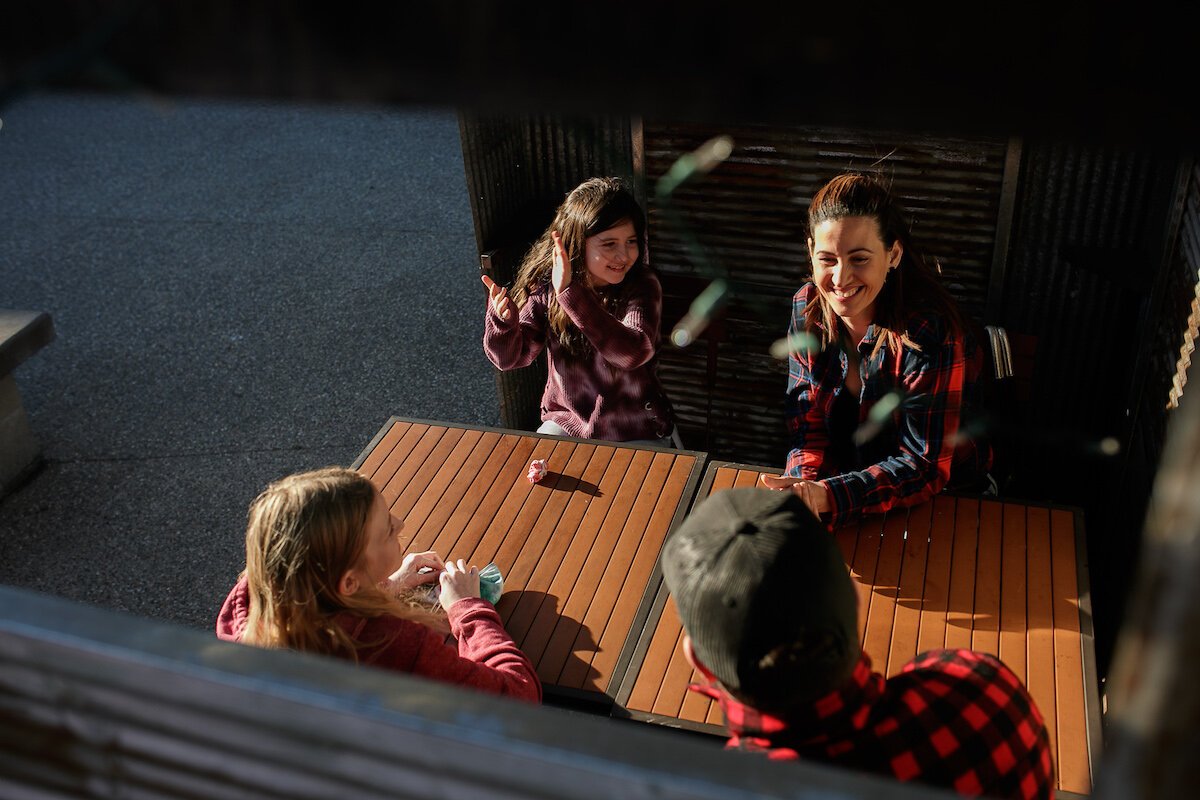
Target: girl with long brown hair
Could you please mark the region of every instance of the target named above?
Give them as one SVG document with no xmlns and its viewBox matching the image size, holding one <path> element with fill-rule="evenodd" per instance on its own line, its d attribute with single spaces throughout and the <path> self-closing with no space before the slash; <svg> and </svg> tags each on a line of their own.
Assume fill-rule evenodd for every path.
<svg viewBox="0 0 1200 800">
<path fill-rule="evenodd" d="M 627 184 L 619 178 L 603 177 L 586 180 L 567 195 L 551 224 L 523 258 L 511 292 L 484 275 L 489 297 L 485 320 L 484 351 L 498 370 L 515 370 L 530 364 L 545 350 L 549 375 L 540 406 L 541 433 L 620 441 L 636 441 L 664 446 L 679 445 L 673 410 L 656 372 L 662 308 L 662 287 L 646 261 L 646 215 Z"/>
</svg>

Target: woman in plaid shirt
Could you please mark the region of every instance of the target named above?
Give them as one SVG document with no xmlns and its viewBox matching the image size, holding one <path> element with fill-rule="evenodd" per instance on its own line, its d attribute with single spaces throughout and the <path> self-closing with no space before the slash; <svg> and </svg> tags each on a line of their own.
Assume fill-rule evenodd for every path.
<svg viewBox="0 0 1200 800">
<path fill-rule="evenodd" d="M 925 255 L 913 235 L 906 214 L 879 179 L 858 172 L 836 176 L 813 197 L 808 216 L 812 279 L 795 294 L 789 336 L 791 343 L 786 418 L 792 441 L 785 476 L 762 476 L 766 487 L 793 490 L 811 509 L 834 527 L 857 516 L 922 503 L 947 486 L 972 489 L 986 482 L 991 462 L 990 446 L 969 436 L 963 425 L 984 362 L 953 299 L 938 281 L 936 260 Z"/>
<path fill-rule="evenodd" d="M 522 261 L 511 293 L 485 275 L 482 279 L 490 295 L 485 321 L 484 350 L 491 363 L 503 371 L 529 366 L 545 350 L 549 375 L 541 404 L 541 433 L 672 446 L 675 429 L 674 412 L 656 374 L 663 289 L 646 261 L 645 213 L 626 184 L 618 178 L 591 178 L 572 190 L 559 208 L 553 221 Z"/>
</svg>

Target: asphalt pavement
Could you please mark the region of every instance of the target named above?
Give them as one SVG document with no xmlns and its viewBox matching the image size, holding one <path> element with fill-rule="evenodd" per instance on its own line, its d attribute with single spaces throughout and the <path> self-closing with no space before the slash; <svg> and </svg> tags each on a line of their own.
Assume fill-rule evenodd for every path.
<svg viewBox="0 0 1200 800">
<path fill-rule="evenodd" d="M 352 462 L 391 415 L 499 425 L 494 376 L 480 348 L 484 302 L 454 109 L 310 105 L 157 98 L 138 95 L 36 93 L 0 109 L 0 308 L 46 311 L 52 315 L 58 338 L 14 373 L 35 435 L 42 445 L 46 463 L 25 485 L 0 500 L 0 582 L 209 631 L 221 602 L 241 567 L 247 505 L 268 482 L 293 471 Z"/>
</svg>

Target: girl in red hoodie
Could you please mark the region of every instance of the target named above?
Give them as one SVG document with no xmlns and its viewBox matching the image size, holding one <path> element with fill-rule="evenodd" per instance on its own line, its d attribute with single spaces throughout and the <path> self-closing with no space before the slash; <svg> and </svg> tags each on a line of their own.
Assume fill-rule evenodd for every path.
<svg viewBox="0 0 1200 800">
<path fill-rule="evenodd" d="M 444 562 L 434 551 L 404 555 L 398 539 L 404 523 L 392 514 L 381 494 L 367 478 L 349 469 L 330 468 L 292 475 L 271 484 L 251 505 L 246 536 L 246 568 L 222 606 L 216 627 L 218 638 L 255 645 L 327 654 L 378 667 L 421 675 L 497 694 L 540 702 L 543 691 L 533 666 L 504 629 L 495 608 L 480 596 L 479 569 L 460 560 Z M 425 609 L 410 599 L 414 588 L 440 582 L 439 602 L 446 616 Z M 452 634 L 457 643 L 448 643 L 446 633 Z"/>
</svg>

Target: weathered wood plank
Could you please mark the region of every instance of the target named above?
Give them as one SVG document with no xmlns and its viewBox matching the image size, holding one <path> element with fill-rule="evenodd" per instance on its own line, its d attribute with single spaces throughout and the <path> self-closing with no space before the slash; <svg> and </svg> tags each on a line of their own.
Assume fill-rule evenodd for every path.
<svg viewBox="0 0 1200 800">
<path fill-rule="evenodd" d="M 971 649 L 975 619 L 975 589 L 977 569 L 978 532 L 980 505 L 977 499 L 957 498 L 955 506 L 955 538 L 951 564 L 950 589 L 945 646 L 952 649 Z"/>
<path fill-rule="evenodd" d="M 999 657 L 1024 684 L 1027 677 L 1027 656 L 1026 651 L 1028 624 L 1026 619 L 1027 605 L 1026 554 L 1026 517 L 1024 508 L 1010 503 L 1003 508 L 1001 606 L 999 640 Z"/>
<path fill-rule="evenodd" d="M 999 656 L 999 634 L 1002 564 L 1002 505 L 994 501 L 981 501 L 980 506 L 979 532 L 976 558 L 974 619 L 971 649 Z"/>
<path fill-rule="evenodd" d="M 904 548 L 904 535 L 907 512 L 885 515 L 878 560 L 872 585 L 871 600 L 867 615 L 864 649 L 873 660 L 873 667 L 887 675 L 890 668 L 888 661 L 894 629 L 897 599 Z"/>
<path fill-rule="evenodd" d="M 940 494 L 933 500 L 928 559 L 925 574 L 925 582 L 917 647 L 918 653 L 945 647 L 947 614 L 949 606 L 950 574 L 954 543 L 955 498 Z"/>
<path fill-rule="evenodd" d="M 1077 560 L 1074 519 L 1068 512 L 1054 511 L 1051 515 L 1051 536 L 1054 606 L 1054 640 L 1056 695 L 1056 721 L 1060 745 L 1058 768 L 1060 789 L 1087 794 L 1091 789 L 1091 769 L 1087 748 L 1088 736 L 1084 689 L 1084 678 L 1078 602 Z"/>
<path fill-rule="evenodd" d="M 1059 729 L 1055 694 L 1054 623 L 1053 585 L 1049 514 L 1048 509 L 1031 507 L 1026 511 L 1028 558 L 1028 606 L 1027 659 L 1028 667 L 1026 685 L 1036 705 L 1046 719 L 1055 765 L 1059 763 Z"/>
<path fill-rule="evenodd" d="M 925 587 L 925 577 L 932 506 L 929 502 L 910 508 L 905 527 L 901 566 L 894 613 L 893 632 L 887 659 L 888 675 L 894 674 L 916 655 L 922 612 Z"/>
<path fill-rule="evenodd" d="M 212 635 L 8 587 L 0 587 L 0 707 L 4 708 L 0 792 L 5 798 L 136 797 L 146 800 L 314 800 L 321 798 L 469 797 L 582 800 L 597 797 L 655 797 L 664 800 L 750 796 L 767 798 L 807 796 L 928 800 L 930 793 L 869 776 L 805 763 L 778 764 L 721 751 L 717 746 L 649 727 L 521 703 L 417 677 L 361 667 L 340 660 L 216 641 Z"/>
</svg>

